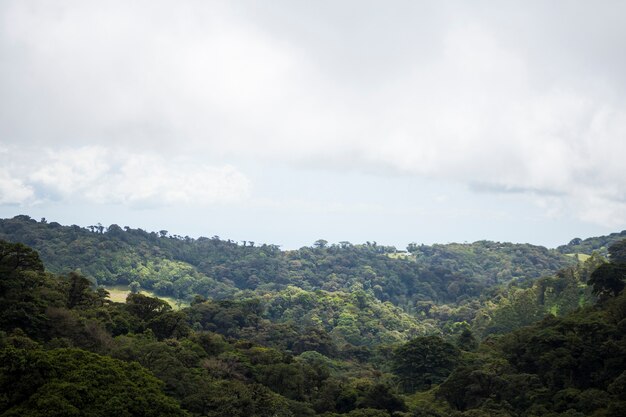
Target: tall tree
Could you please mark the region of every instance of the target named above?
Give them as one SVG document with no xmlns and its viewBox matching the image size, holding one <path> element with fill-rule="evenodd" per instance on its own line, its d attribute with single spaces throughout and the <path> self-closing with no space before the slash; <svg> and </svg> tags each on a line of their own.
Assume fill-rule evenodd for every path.
<svg viewBox="0 0 626 417">
<path fill-rule="evenodd" d="M 405 390 L 410 391 L 430 388 L 433 384 L 437 384 L 442 382 L 447 377 L 457 364 L 460 351 L 455 346 L 438 336 L 431 335 L 429 336 L 421 336 L 413 339 L 396 349 L 393 356 L 393 367 L 394 371 L 400 378 Z"/>
</svg>

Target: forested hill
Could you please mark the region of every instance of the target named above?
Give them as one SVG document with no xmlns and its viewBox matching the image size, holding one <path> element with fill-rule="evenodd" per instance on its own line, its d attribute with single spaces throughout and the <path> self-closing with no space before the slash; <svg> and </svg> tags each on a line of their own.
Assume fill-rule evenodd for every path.
<svg viewBox="0 0 626 417">
<path fill-rule="evenodd" d="M 356 288 L 353 292 L 308 291 L 291 285 L 282 290 L 227 300 L 206 300 L 196 296 L 188 307 L 176 311 L 165 301 L 134 292 L 122 303 L 112 302 L 107 291 L 76 272 L 58 276 L 47 271 L 37 252 L 21 243 L 0 242 L 0 415 L 27 417 L 60 416 L 303 417 L 575 417 L 594 416 L 623 417 L 626 411 L 626 239 L 608 247 L 609 263 L 597 255 L 548 277 L 518 286 L 512 285 L 485 304 L 472 329 L 482 332 L 482 317 L 491 315 L 491 326 L 509 332 L 478 341 L 466 323 L 456 323 L 459 331 L 446 333 L 428 330 L 429 310 L 412 317 L 388 303 L 375 300 L 371 292 Z M 573 309 L 565 314 L 547 314 L 536 306 L 560 306 L 562 301 Z M 576 308 L 580 290 L 594 297 L 585 307 Z M 468 305 L 460 301 L 459 312 Z"/>
<path fill-rule="evenodd" d="M 571 240 L 567 245 L 562 245 L 557 248 L 558 251 L 564 254 L 585 254 L 589 255 L 594 252 L 597 252 L 605 257 L 608 253 L 608 248 L 613 244 L 626 238 L 626 230 L 616 233 L 612 233 L 606 236 L 593 237 L 585 239 L 576 238 Z"/>
<path fill-rule="evenodd" d="M 244 291 L 254 291 L 259 294 L 283 290 L 292 285 L 307 291 L 321 290 L 350 292 L 364 290 L 381 301 L 389 301 L 398 306 L 411 307 L 420 302 L 457 303 L 469 298 L 477 297 L 487 289 L 514 281 L 526 281 L 550 275 L 562 267 L 574 264 L 576 260 L 560 251 L 550 250 L 540 246 L 482 241 L 469 244 L 423 245 L 410 244 L 406 251 L 374 243 L 354 244 L 347 242 L 332 245 L 321 239 L 312 246 L 290 251 L 282 251 L 278 246 L 251 242 L 235 242 L 217 237 L 195 239 L 169 234 L 164 230 L 157 233 L 115 225 L 82 227 L 61 225 L 54 222 L 38 221 L 24 215 L 0 221 L 0 239 L 27 244 L 37 250 L 50 272 L 61 273 L 79 270 L 99 285 L 129 284 L 134 282 L 159 294 L 188 299 L 197 294 L 212 298 L 227 298 Z"/>
</svg>

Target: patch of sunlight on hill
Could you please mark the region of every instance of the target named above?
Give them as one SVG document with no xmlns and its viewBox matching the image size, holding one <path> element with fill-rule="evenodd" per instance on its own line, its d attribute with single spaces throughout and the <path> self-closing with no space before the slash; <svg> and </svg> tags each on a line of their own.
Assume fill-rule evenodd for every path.
<svg viewBox="0 0 626 417">
<path fill-rule="evenodd" d="M 125 303 L 127 295 L 131 292 L 128 286 L 120 285 L 115 286 L 103 286 L 109 293 L 109 299 L 114 302 Z M 159 298 L 167 302 L 174 310 L 178 310 L 182 308 L 186 307 L 190 304 L 182 300 L 176 299 L 171 297 L 163 296 L 158 295 L 151 291 L 141 290 L 140 293 L 146 296 Z"/>
<path fill-rule="evenodd" d="M 396 259 L 400 259 L 413 260 L 416 258 L 412 254 L 404 252 L 397 252 L 393 253 L 386 253 L 386 254 L 389 258 Z"/>
<path fill-rule="evenodd" d="M 590 258 L 590 255 L 582 253 L 569 253 L 571 254 L 566 254 L 566 256 L 572 257 L 576 259 L 581 262 L 585 262 L 586 260 Z"/>
</svg>

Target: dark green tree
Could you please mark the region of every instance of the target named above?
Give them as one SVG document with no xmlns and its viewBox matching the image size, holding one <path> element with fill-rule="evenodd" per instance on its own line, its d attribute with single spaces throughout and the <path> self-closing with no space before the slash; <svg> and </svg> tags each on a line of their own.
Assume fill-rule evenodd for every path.
<svg viewBox="0 0 626 417">
<path fill-rule="evenodd" d="M 158 298 L 146 296 L 141 294 L 135 294 L 131 293 L 127 295 L 126 306 L 130 313 L 147 322 L 159 315 L 167 311 L 171 310 L 171 306 L 165 301 Z"/>
<path fill-rule="evenodd" d="M 361 408 L 381 409 L 386 410 L 390 413 L 397 411 L 406 411 L 407 407 L 401 397 L 394 393 L 391 387 L 385 384 L 378 383 L 371 386 L 365 393 L 364 397 L 359 400 L 358 405 Z"/>
<path fill-rule="evenodd" d="M 39 255 L 36 251 L 25 245 L 20 243 L 12 243 L 0 240 L 0 273 L 8 273 L 17 270 L 22 270 L 43 271 L 44 267 Z"/>
<path fill-rule="evenodd" d="M 186 314 L 181 311 L 165 311 L 165 312 L 156 316 L 147 323 L 147 327 L 152 330 L 154 334 L 158 339 L 175 338 L 181 338 L 188 335 L 190 331 L 189 326 L 187 323 L 188 318 Z"/>
<path fill-rule="evenodd" d="M 478 342 L 469 328 L 464 328 L 461 333 L 457 336 L 456 343 L 458 348 L 465 351 L 471 351 L 475 350 L 478 346 Z"/>
<path fill-rule="evenodd" d="M 77 349 L 35 350 L 25 350 L 8 347 L 0 351 L 0 388 L 4 398 L 0 405 L 0 412 L 4 416 L 90 416 L 94 417 L 117 416 L 141 416 L 150 417 L 183 416 L 187 415 L 174 400 L 166 396 L 162 390 L 163 384 L 147 371 L 136 363 L 131 364 Z"/>
<path fill-rule="evenodd" d="M 610 261 L 613 263 L 622 263 L 626 264 L 626 239 L 617 242 L 611 245 L 608 250 L 610 257 Z"/>
<path fill-rule="evenodd" d="M 457 364 L 460 352 L 458 348 L 438 336 L 422 336 L 415 338 L 396 349 L 393 355 L 393 370 L 398 376 L 405 390 L 409 392 L 430 388 L 433 384 L 437 384 L 441 382 L 447 377 Z"/>
<path fill-rule="evenodd" d="M 67 305 L 67 307 L 71 309 L 82 304 L 86 303 L 93 298 L 93 294 L 90 290 L 91 282 L 86 278 L 77 272 L 71 272 L 68 277 L 69 283 Z"/>
<path fill-rule="evenodd" d="M 134 281 L 129 284 L 130 293 L 135 294 L 139 293 L 140 289 L 140 284 L 136 281 Z"/>
<path fill-rule="evenodd" d="M 600 266 L 592 273 L 587 285 L 593 285 L 593 293 L 601 298 L 605 298 L 609 296 L 616 296 L 623 290 L 626 284 L 626 264 L 607 263 Z"/>
</svg>

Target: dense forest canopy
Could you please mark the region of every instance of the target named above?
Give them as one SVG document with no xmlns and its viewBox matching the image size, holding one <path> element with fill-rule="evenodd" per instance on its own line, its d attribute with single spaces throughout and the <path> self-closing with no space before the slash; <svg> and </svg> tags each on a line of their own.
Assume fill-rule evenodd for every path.
<svg viewBox="0 0 626 417">
<path fill-rule="evenodd" d="M 295 251 L 282 251 L 276 246 L 225 241 L 216 237 L 193 239 L 118 227 L 68 227 L 20 216 L 0 221 L 0 275 L 0 415 L 14 416 L 129 415 L 164 416 L 464 416 L 621 416 L 626 414 L 626 243 L 621 234 L 572 242 L 558 249 L 482 241 L 469 244 L 409 245 L 406 252 L 372 243 L 360 244 L 319 242 Z M 163 300 L 138 292 L 137 286 L 188 300 L 189 305 L 178 309 Z M 122 304 L 111 300 L 107 285 L 137 283 Z"/>
<path fill-rule="evenodd" d="M 362 244 L 341 243 L 331 244 L 323 240 L 316 241 L 313 246 L 290 251 L 281 251 L 278 246 L 245 241 L 239 243 L 217 237 L 195 239 L 168 234 L 164 229 L 158 233 L 116 226 L 62 226 L 56 222 L 37 221 L 26 216 L 18 216 L 12 219 L 0 220 L 0 238 L 29 245 L 37 250 L 51 272 L 64 273 L 78 269 L 98 283 L 105 285 L 139 283 L 143 288 L 155 290 L 159 294 L 189 299 L 196 294 L 218 298 L 224 298 L 244 290 L 275 291 L 294 285 L 306 290 L 349 291 L 357 284 L 380 300 L 404 306 L 414 305 L 416 301 L 457 302 L 464 298 L 478 296 L 486 289 L 499 284 L 538 278 L 551 274 L 563 267 L 575 264 L 575 260 L 558 251 L 550 250 L 539 246 L 481 241 L 470 244 L 424 245 L 409 244 L 407 252 L 369 242 Z"/>
<path fill-rule="evenodd" d="M 590 254 L 594 252 L 598 252 L 603 255 L 608 255 L 608 248 L 612 245 L 626 238 L 626 231 L 622 231 L 618 233 L 613 233 L 607 236 L 593 237 L 585 239 L 576 238 L 571 240 L 568 244 L 557 247 L 558 251 L 564 254 L 575 254 L 579 253 L 586 254 Z"/>
</svg>

